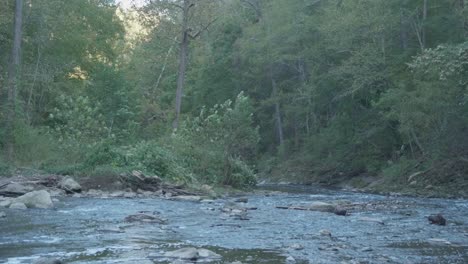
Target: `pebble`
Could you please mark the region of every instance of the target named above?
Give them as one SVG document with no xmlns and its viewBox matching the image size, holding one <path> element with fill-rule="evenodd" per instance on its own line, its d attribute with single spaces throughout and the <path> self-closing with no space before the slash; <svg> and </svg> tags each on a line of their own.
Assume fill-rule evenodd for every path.
<svg viewBox="0 0 468 264">
<path fill-rule="evenodd" d="M 297 244 L 292 244 L 289 248 L 293 249 L 294 250 L 303 250 L 304 248 L 304 246 L 300 244 L 296 243 Z"/>
<path fill-rule="evenodd" d="M 320 230 L 319 234 L 322 236 L 331 236 L 331 232 L 329 230 L 323 229 L 325 230 Z"/>
</svg>

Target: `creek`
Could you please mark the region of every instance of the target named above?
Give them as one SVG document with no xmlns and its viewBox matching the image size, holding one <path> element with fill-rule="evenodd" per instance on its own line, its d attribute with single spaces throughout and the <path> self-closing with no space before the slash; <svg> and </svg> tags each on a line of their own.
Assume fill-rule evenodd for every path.
<svg viewBox="0 0 468 264">
<path fill-rule="evenodd" d="M 131 199 L 117 198 L 107 199 L 62 197 L 53 209 L 45 210 L 37 209 L 19 210 L 5 209 L 6 217 L 0 219 L 0 263 L 32 263 L 40 257 L 58 258 L 67 263 L 172 263 L 163 257 L 165 252 L 186 246 L 205 248 L 220 254 L 224 258 L 211 263 L 230 263 L 236 261 L 243 263 L 445 263 L 468 263 L 468 200 L 430 199 L 403 197 L 393 197 L 300 186 L 270 186 L 246 196 L 248 203 L 240 205 L 256 210 L 248 210 L 246 218 L 241 219 L 230 216 L 220 210 L 226 203 L 230 203 L 236 199 L 231 197 L 205 202 L 175 201 L 160 198 L 148 199 L 139 198 Z M 339 216 L 331 213 L 311 211 L 276 209 L 277 206 L 299 205 L 318 201 L 324 202 L 337 201 L 358 204 L 360 209 L 348 212 L 349 216 Z M 157 215 L 167 220 L 167 224 L 145 223 L 128 223 L 123 220 L 127 216 L 142 211 Z M 426 216 L 440 212 L 447 220 L 447 226 L 430 225 Z"/>
</svg>

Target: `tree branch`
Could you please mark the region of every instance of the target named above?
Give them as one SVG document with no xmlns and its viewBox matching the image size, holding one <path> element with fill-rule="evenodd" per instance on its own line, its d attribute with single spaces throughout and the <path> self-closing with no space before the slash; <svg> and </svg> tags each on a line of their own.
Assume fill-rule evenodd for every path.
<svg viewBox="0 0 468 264">
<path fill-rule="evenodd" d="M 188 36 L 192 39 L 196 39 L 199 35 L 205 31 L 215 22 L 216 22 L 217 18 L 215 18 L 204 27 L 200 30 L 194 35 L 193 35 L 189 33 L 188 32 Z"/>
</svg>

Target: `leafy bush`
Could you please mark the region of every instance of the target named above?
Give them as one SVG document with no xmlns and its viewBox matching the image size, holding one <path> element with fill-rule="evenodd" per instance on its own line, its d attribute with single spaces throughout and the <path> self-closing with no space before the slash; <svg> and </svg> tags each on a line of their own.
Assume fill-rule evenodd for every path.
<svg viewBox="0 0 468 264">
<path fill-rule="evenodd" d="M 224 184 L 239 187 L 251 185 L 255 184 L 255 175 L 250 166 L 255 157 L 259 139 L 258 128 L 253 126 L 253 109 L 249 99 L 241 92 L 237 97 L 235 102 L 228 100 L 222 104 L 216 105 L 210 109 L 202 108 L 201 112 L 196 118 L 186 120 L 181 127 L 173 136 L 173 148 L 175 152 L 180 152 L 184 157 L 188 157 L 187 162 L 191 168 L 201 181 L 208 183 Z"/>
<path fill-rule="evenodd" d="M 189 182 L 193 180 L 192 174 L 184 165 L 181 159 L 174 154 L 163 147 L 155 141 L 143 141 L 135 145 L 117 147 L 107 143 L 103 143 L 95 147 L 93 151 L 88 156 L 84 163 L 85 170 L 90 171 L 94 171 L 97 167 L 107 166 L 119 171 L 126 171 L 139 170 L 151 175 L 155 175 L 168 180 L 178 182 Z"/>
</svg>

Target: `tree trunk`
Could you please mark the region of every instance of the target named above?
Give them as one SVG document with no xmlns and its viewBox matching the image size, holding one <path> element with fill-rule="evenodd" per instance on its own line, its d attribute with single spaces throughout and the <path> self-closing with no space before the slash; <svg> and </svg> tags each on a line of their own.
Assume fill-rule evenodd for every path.
<svg viewBox="0 0 468 264">
<path fill-rule="evenodd" d="M 13 133 L 16 116 L 16 94 L 20 64 L 20 55 L 22 35 L 22 22 L 23 18 L 22 14 L 23 10 L 23 0 L 16 0 L 15 8 L 14 29 L 14 38 L 11 56 L 11 59 L 8 72 L 8 110 L 6 122 L 6 158 L 11 164 L 14 160 L 15 151 L 14 146 L 14 133 Z"/>
<path fill-rule="evenodd" d="M 184 87 L 185 81 L 185 77 L 187 65 L 187 57 L 189 41 L 188 15 L 191 4 L 189 0 L 184 0 L 183 9 L 182 36 L 179 53 L 179 66 L 177 82 L 176 101 L 175 118 L 173 122 L 173 129 L 177 129 L 179 125 L 180 113 Z"/>
<path fill-rule="evenodd" d="M 401 8 L 400 11 L 400 39 L 401 47 L 403 50 L 407 50 L 408 46 L 408 19 L 405 15 L 403 11 L 403 8 Z"/>
<path fill-rule="evenodd" d="M 423 5 L 423 13 L 422 24 L 421 31 L 422 47 L 425 48 L 426 48 L 426 24 L 428 9 L 428 0 L 424 0 Z"/>
<path fill-rule="evenodd" d="M 275 105 L 275 113 L 274 115 L 275 117 L 277 134 L 280 147 L 283 146 L 284 142 L 283 130 L 282 125 L 281 113 L 280 108 L 278 91 L 276 82 L 274 78 L 272 66 L 271 65 L 270 71 L 270 75 L 272 87 L 272 96 L 274 97 Z"/>
</svg>

